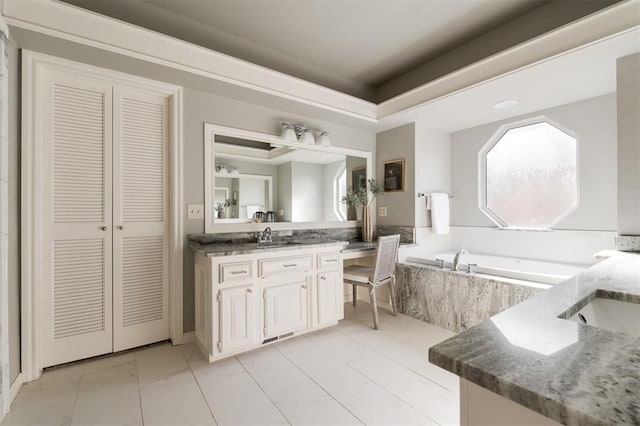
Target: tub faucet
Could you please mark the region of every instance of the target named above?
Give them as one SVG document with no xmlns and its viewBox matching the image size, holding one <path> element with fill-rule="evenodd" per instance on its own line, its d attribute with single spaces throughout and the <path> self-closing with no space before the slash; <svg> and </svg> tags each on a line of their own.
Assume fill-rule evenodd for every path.
<svg viewBox="0 0 640 426">
<path fill-rule="evenodd" d="M 468 251 L 464 249 L 460 249 L 456 254 L 453 261 L 453 270 L 456 271 L 458 270 L 460 259 L 463 256 L 461 255 L 467 254 L 468 256 Z"/>
</svg>

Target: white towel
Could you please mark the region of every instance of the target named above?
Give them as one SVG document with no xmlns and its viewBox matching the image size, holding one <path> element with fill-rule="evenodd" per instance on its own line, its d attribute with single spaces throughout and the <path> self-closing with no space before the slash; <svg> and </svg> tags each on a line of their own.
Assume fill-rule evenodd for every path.
<svg viewBox="0 0 640 426">
<path fill-rule="evenodd" d="M 445 193 L 430 193 L 430 201 L 432 225 L 432 229 L 435 234 L 449 234 L 449 196 Z"/>
</svg>

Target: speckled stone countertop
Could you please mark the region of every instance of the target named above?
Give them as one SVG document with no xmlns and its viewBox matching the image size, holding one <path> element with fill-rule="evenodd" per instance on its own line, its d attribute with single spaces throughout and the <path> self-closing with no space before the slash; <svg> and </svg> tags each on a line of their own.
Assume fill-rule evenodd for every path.
<svg viewBox="0 0 640 426">
<path fill-rule="evenodd" d="M 377 242 L 350 241 L 352 242 L 327 239 L 310 238 L 308 239 L 289 239 L 260 244 L 256 243 L 240 242 L 226 242 L 208 243 L 191 240 L 188 246 L 194 251 L 209 257 L 234 255 L 256 253 L 261 253 L 266 250 L 273 251 L 279 251 L 305 247 L 324 247 L 336 245 L 342 247 L 341 253 L 348 253 L 375 250 L 377 246 Z M 403 243 L 400 247 L 413 246 L 416 244 Z M 195 238 L 202 238 L 199 234 Z"/>
<path fill-rule="evenodd" d="M 472 382 L 561 423 L 571 425 L 640 425 L 640 338 L 562 319 L 572 316 L 596 296 L 640 303 L 640 255 L 620 253 L 549 289 L 431 348 L 429 352 L 429 361 Z"/>
<path fill-rule="evenodd" d="M 325 247 L 336 246 L 340 248 L 345 247 L 348 243 L 343 241 L 316 239 L 310 239 L 308 240 L 294 240 L 276 241 L 272 243 L 221 243 L 203 244 L 192 241 L 189 242 L 189 247 L 196 252 L 209 257 L 225 256 L 246 254 L 259 253 L 263 253 L 266 251 L 282 251 L 313 247 Z"/>
<path fill-rule="evenodd" d="M 363 242 L 349 242 L 342 251 L 343 253 L 354 252 L 364 251 L 371 250 L 375 250 L 377 246 L 377 242 Z"/>
</svg>

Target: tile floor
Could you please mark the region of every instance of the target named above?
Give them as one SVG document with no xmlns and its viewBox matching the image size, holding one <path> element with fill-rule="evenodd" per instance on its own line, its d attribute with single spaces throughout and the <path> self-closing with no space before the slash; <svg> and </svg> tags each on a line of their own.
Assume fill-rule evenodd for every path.
<svg viewBox="0 0 640 426">
<path fill-rule="evenodd" d="M 126 424 L 199 425 L 231 424 L 244 425 L 305 424 L 329 425 L 374 424 L 387 425 L 426 424 L 459 425 L 458 377 L 428 363 L 427 352 L 430 346 L 454 334 L 448 331 L 401 315 L 394 317 L 381 310 L 381 329 L 372 330 L 368 305 L 362 303 L 355 309 L 349 303 L 345 307 L 345 318 L 338 326 L 287 340 L 209 365 L 193 344 L 175 347 L 165 343 L 46 371 L 41 379 L 23 386 L 2 425 L 122 425 Z"/>
</svg>

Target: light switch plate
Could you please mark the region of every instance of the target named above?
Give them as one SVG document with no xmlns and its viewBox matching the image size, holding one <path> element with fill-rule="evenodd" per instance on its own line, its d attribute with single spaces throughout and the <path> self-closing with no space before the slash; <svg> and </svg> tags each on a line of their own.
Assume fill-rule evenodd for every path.
<svg viewBox="0 0 640 426">
<path fill-rule="evenodd" d="M 187 207 L 188 213 L 187 215 L 188 219 L 203 219 L 204 217 L 204 206 L 200 204 L 188 204 Z"/>
<path fill-rule="evenodd" d="M 378 216 L 382 217 L 386 217 L 387 215 L 387 207 L 379 207 L 378 210 Z"/>
</svg>

